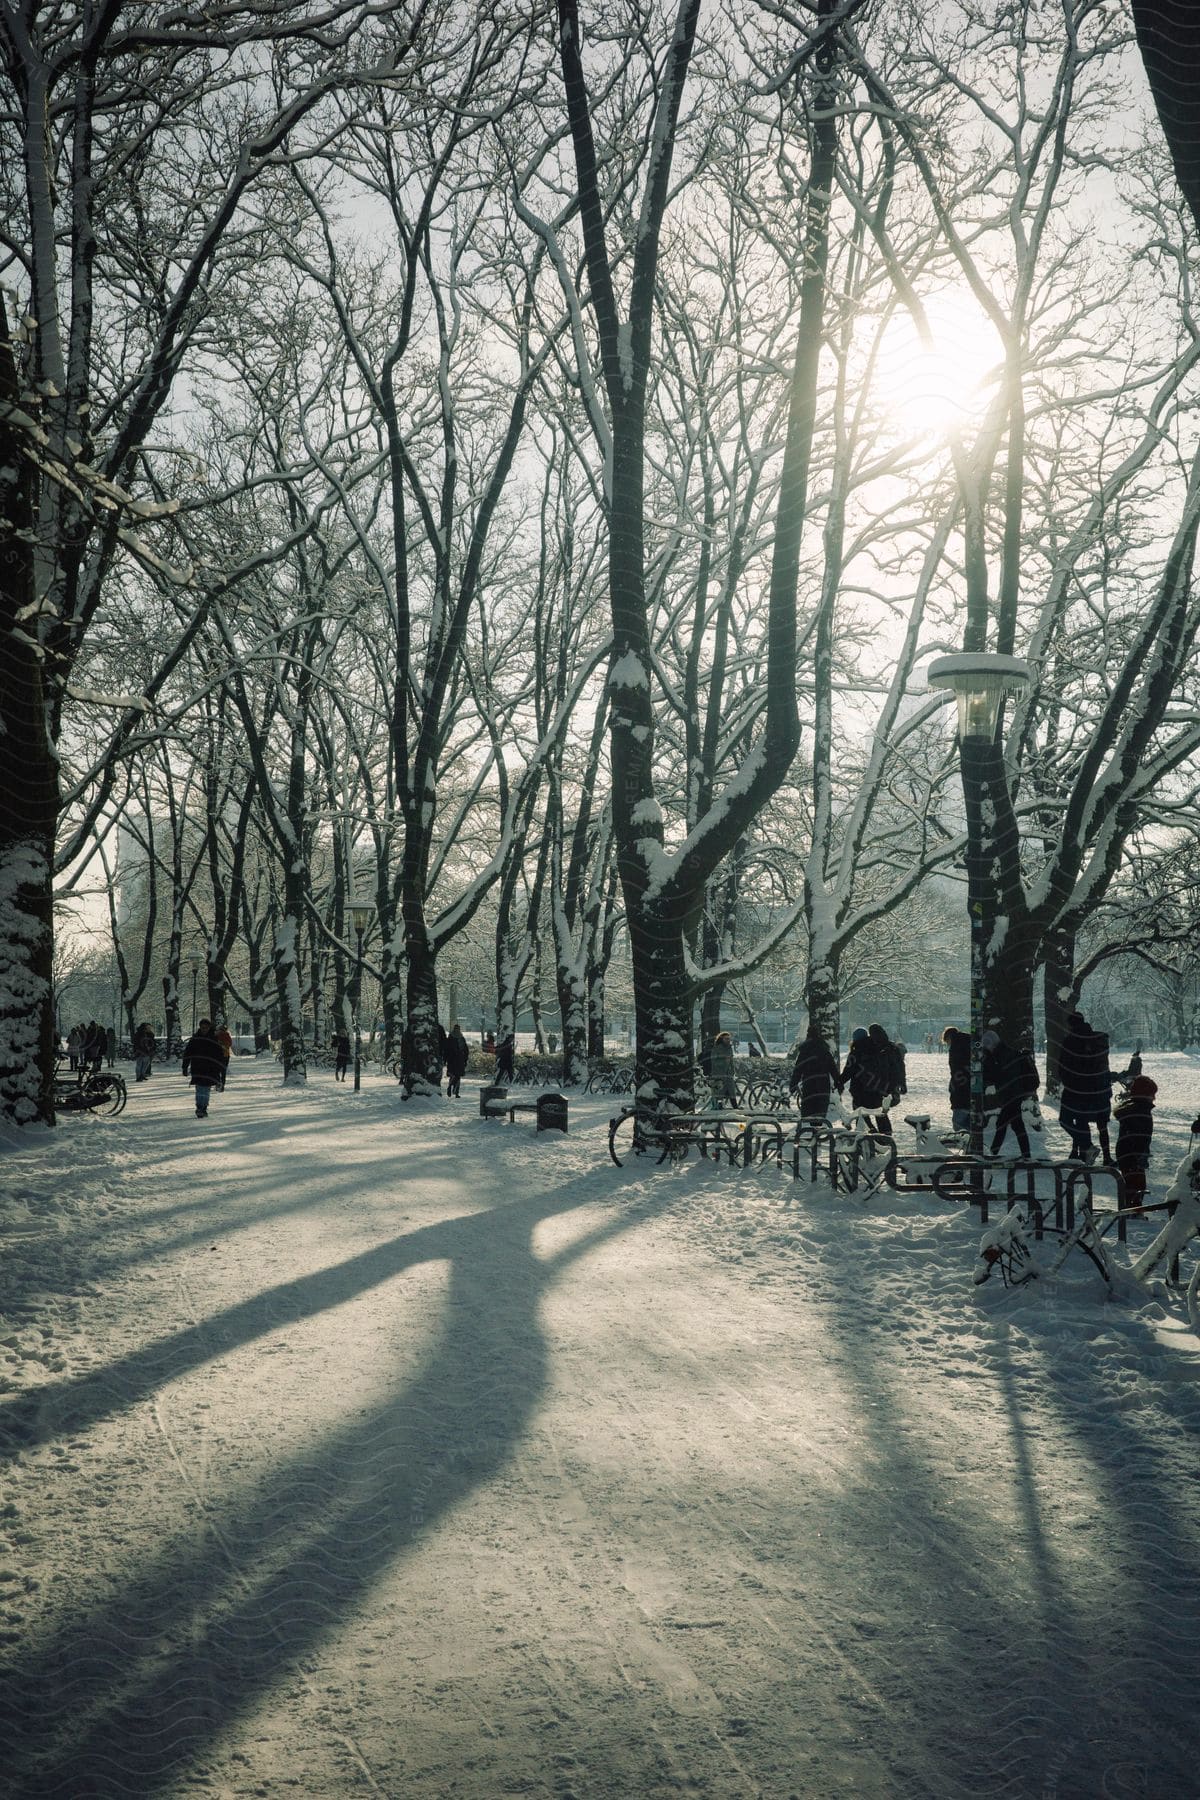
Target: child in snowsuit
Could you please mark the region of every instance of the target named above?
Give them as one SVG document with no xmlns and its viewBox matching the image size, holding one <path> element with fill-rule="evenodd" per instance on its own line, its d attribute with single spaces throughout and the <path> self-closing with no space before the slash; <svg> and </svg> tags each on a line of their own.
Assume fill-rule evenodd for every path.
<svg viewBox="0 0 1200 1800">
<path fill-rule="evenodd" d="M 1151 1079 L 1139 1074 L 1131 1082 L 1128 1093 L 1115 1105 L 1114 1114 L 1118 1122 L 1116 1153 L 1117 1166 L 1124 1180 L 1126 1205 L 1130 1207 L 1142 1206 L 1145 1199 L 1153 1125 L 1153 1110 L 1157 1087 Z"/>
</svg>

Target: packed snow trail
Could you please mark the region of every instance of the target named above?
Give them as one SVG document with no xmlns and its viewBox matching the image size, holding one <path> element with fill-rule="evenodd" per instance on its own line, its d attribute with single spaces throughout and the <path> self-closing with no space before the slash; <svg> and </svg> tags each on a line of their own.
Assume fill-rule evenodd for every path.
<svg viewBox="0 0 1200 1800">
<path fill-rule="evenodd" d="M 1179 1796 L 1200 1795 L 1194 1722 L 1200 1611 L 1198 1346 L 1161 1308 L 1114 1306 L 1093 1275 L 1014 1295 L 971 1287 L 978 1224 L 961 1209 L 889 1193 L 863 1204 L 799 1186 L 775 1170 L 612 1168 L 603 1139 L 610 1101 L 573 1100 L 569 1138 L 478 1120 L 473 1099 L 403 1106 L 392 1083 L 282 1090 L 276 1070 L 241 1062 L 203 1122 L 177 1074 L 159 1069 L 116 1121 L 82 1119 L 0 1154 L 4 1387 L 0 1402 L 0 1791 L 21 1796 L 371 1794 L 403 1800 L 668 1796 Z M 1181 1120 L 1196 1066 L 1181 1058 Z"/>
</svg>

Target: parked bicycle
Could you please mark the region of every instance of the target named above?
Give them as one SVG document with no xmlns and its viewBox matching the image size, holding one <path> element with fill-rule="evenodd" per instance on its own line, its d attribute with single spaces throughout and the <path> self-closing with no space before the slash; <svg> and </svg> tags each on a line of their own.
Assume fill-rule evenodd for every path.
<svg viewBox="0 0 1200 1800">
<path fill-rule="evenodd" d="M 55 1072 L 50 1095 L 56 1113 L 90 1113 L 114 1116 L 125 1108 L 128 1089 L 122 1077 L 111 1071 L 92 1072 L 88 1069 L 73 1071 L 60 1064 Z"/>
<path fill-rule="evenodd" d="M 1183 1254 L 1200 1239 L 1200 1119 L 1193 1128 L 1193 1142 L 1162 1202 L 1097 1215 L 1086 1198 L 1079 1203 L 1074 1224 L 1067 1230 L 1038 1217 L 1032 1219 L 1018 1206 L 983 1234 L 974 1280 L 980 1286 L 998 1269 L 1005 1286 L 1018 1286 L 1039 1277 L 1057 1273 L 1077 1249 L 1090 1261 L 1110 1290 L 1118 1292 L 1130 1283 L 1148 1292 L 1154 1280 L 1162 1280 L 1169 1294 L 1182 1298 L 1192 1329 L 1200 1335 L 1200 1260 L 1195 1260 L 1186 1278 L 1181 1267 Z M 1169 1217 L 1148 1247 L 1130 1265 L 1118 1260 L 1105 1241 L 1114 1228 L 1123 1229 L 1129 1220 L 1165 1211 Z M 1053 1247 L 1048 1257 L 1038 1246 L 1048 1239 Z"/>
</svg>

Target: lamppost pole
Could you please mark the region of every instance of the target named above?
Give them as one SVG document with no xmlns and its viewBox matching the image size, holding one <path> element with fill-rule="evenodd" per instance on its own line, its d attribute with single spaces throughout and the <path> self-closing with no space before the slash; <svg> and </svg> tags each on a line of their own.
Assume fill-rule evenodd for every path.
<svg viewBox="0 0 1200 1800">
<path fill-rule="evenodd" d="M 983 738 L 969 735 L 961 738 L 960 759 L 967 833 L 966 863 L 969 929 L 970 985 L 970 1106 L 969 1145 L 971 1156 L 982 1156 L 983 1145 L 984 1092 L 982 1034 L 987 1025 L 984 1016 L 985 984 L 986 885 L 987 875 L 983 825 L 984 775 L 982 765 L 988 746 Z"/>
<path fill-rule="evenodd" d="M 989 762 L 994 758 L 1001 703 L 1006 693 L 1023 689 L 1031 679 L 1028 664 L 1015 657 L 985 651 L 936 658 L 927 671 L 928 686 L 953 691 L 957 702 L 959 742 L 967 841 L 966 862 L 970 940 L 970 1152 L 977 1157 L 983 1153 L 983 1055 L 981 1039 L 987 1022 L 984 1018 L 988 919 L 996 910 L 990 888 L 989 854 L 984 817 Z"/>
<path fill-rule="evenodd" d="M 191 1026 L 192 1036 L 196 1033 L 198 1020 L 197 1007 L 197 984 L 200 956 L 199 952 L 194 950 L 188 954 L 192 971 L 192 993 L 191 997 L 192 1017 Z"/>
</svg>

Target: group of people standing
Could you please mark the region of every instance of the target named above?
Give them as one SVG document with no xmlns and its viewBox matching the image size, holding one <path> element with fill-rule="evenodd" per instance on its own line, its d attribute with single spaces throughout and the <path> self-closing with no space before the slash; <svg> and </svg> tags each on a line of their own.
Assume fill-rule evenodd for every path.
<svg viewBox="0 0 1200 1800">
<path fill-rule="evenodd" d="M 67 1036 L 67 1048 L 70 1070 L 82 1073 L 89 1071 L 98 1072 L 106 1061 L 112 1066 L 116 1050 L 116 1034 L 111 1028 L 107 1030 L 94 1020 L 72 1027 Z"/>
<path fill-rule="evenodd" d="M 1059 1121 L 1071 1139 L 1069 1158 L 1089 1163 L 1098 1154 L 1106 1167 L 1118 1167 L 1124 1179 L 1127 1205 L 1140 1205 L 1145 1195 L 1157 1085 L 1143 1073 L 1139 1054 L 1120 1073 L 1110 1070 L 1108 1035 L 1093 1029 L 1080 1012 L 1069 1015 L 1059 1057 L 1060 1100 Z M 790 1082 L 805 1118 L 826 1118 L 834 1090 L 848 1092 L 851 1105 L 871 1117 L 874 1131 L 890 1136 L 889 1110 L 906 1090 L 904 1047 L 890 1041 L 881 1024 L 853 1030 L 848 1058 L 841 1068 L 819 1027 L 811 1026 L 797 1053 Z M 1010 1047 L 994 1029 L 986 1029 L 980 1038 L 985 1106 L 993 1121 L 988 1155 L 1001 1156 L 1010 1131 L 1022 1160 L 1032 1155 L 1024 1107 L 1036 1099 L 1042 1082 L 1033 1054 Z M 949 1094 L 953 1129 L 966 1132 L 971 1122 L 971 1041 L 969 1032 L 947 1025 L 941 1040 L 948 1054 Z M 1115 1155 L 1110 1141 L 1109 1120 L 1115 1116 L 1118 1127 Z M 1123 1092 L 1114 1106 L 1114 1086 Z M 1095 1125 L 1098 1143 L 1091 1142 Z"/>
<path fill-rule="evenodd" d="M 840 1096 L 848 1090 L 851 1106 L 870 1115 L 874 1129 L 882 1135 L 892 1134 L 888 1112 L 907 1091 L 904 1046 L 890 1039 L 881 1023 L 874 1022 L 867 1027 L 854 1028 L 845 1064 L 840 1067 L 826 1038 L 815 1024 L 810 1026 L 798 1049 L 791 1077 L 791 1090 L 798 1095 L 802 1117 L 825 1118 L 835 1087 Z"/>
</svg>

